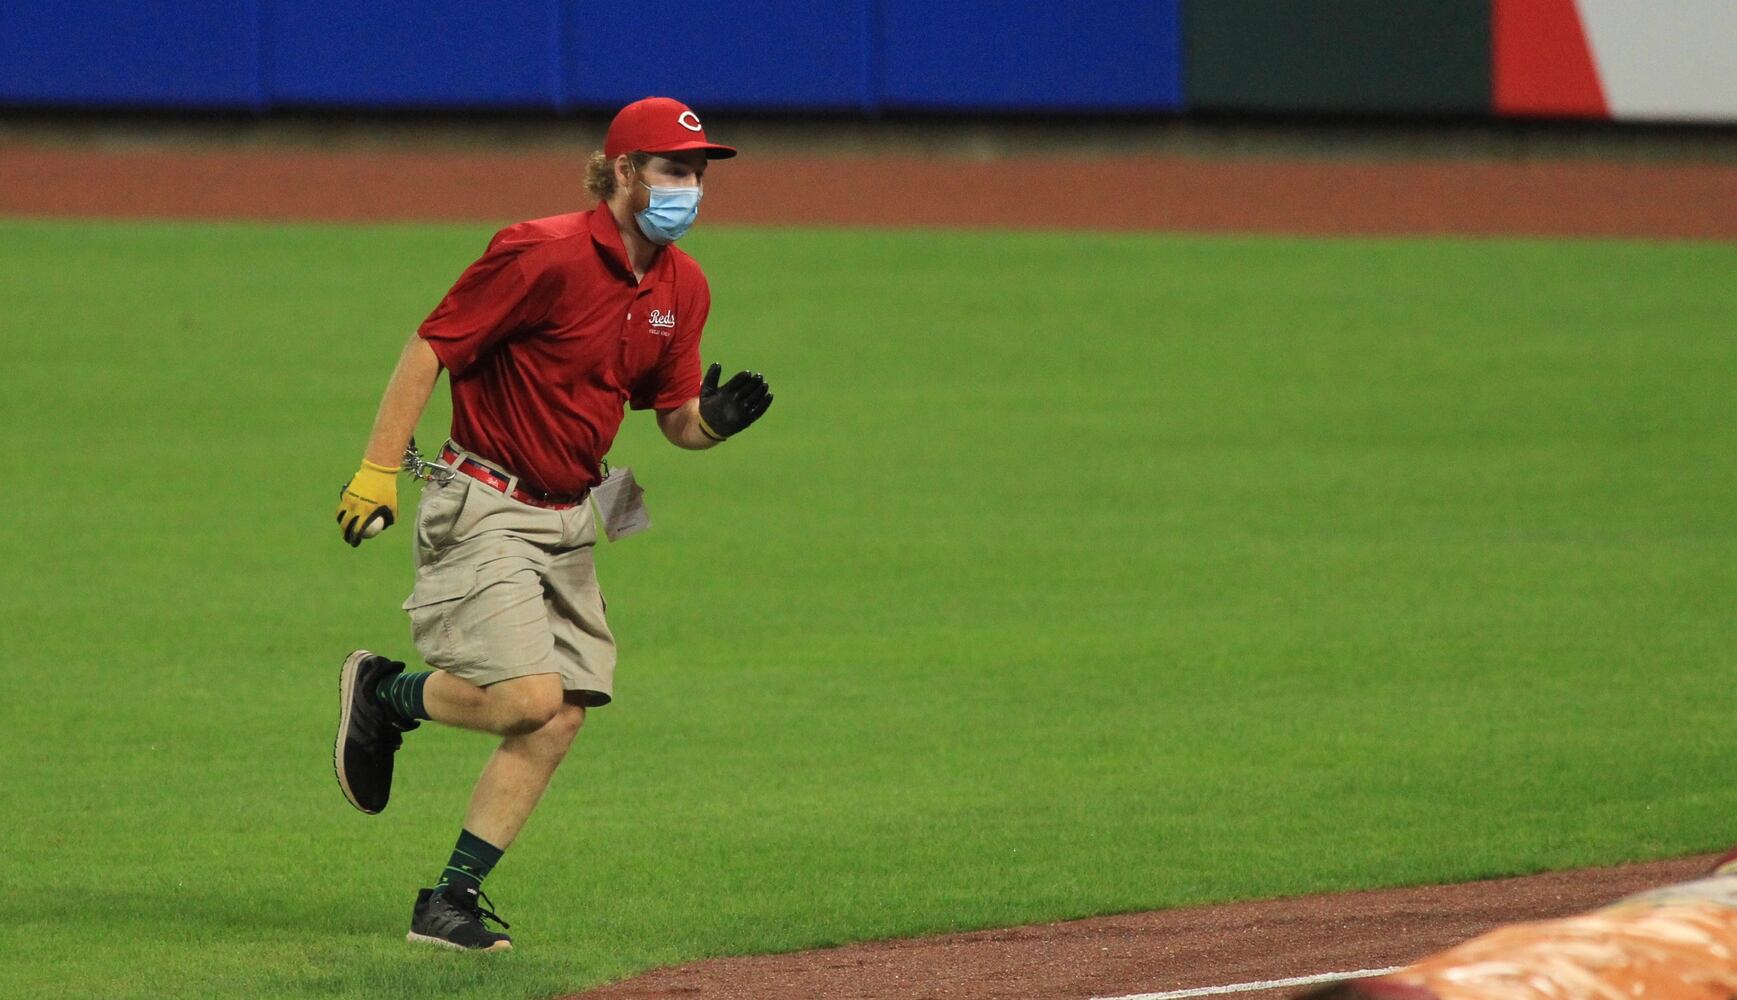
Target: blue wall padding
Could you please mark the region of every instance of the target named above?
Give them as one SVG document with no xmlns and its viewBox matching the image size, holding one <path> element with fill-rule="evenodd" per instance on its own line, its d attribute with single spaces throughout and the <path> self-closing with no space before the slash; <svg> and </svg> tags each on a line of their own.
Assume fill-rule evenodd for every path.
<svg viewBox="0 0 1737 1000">
<path fill-rule="evenodd" d="M 0 104 L 36 106 L 431 108 L 607 110 L 648 93 L 679 97 L 701 110 L 876 111 L 883 109 L 1081 111 L 1171 110 L 1182 103 L 1180 0 L 1102 0 L 1080 5 L 1028 0 L 672 0 L 651 6 L 610 0 L 209 0 L 0 0 Z"/>
<path fill-rule="evenodd" d="M 945 0 L 881 0 L 881 103 L 889 109 L 1104 111 L 1174 109 L 1182 103 L 1180 0 L 1101 0 L 1078 4 L 1021 0 L 1002 2 L 949 2 Z"/>
<path fill-rule="evenodd" d="M 179 0 L 173 4 L 129 0 L 0 0 L 0 102 L 12 104 L 109 107 L 256 108 L 262 106 L 258 0 Z"/>
<path fill-rule="evenodd" d="M 557 105 L 560 89 L 559 6 L 545 0 L 265 0 L 265 87 L 270 101 L 277 106 L 448 107 L 552 108 Z"/>
<path fill-rule="evenodd" d="M 654 5 L 615 2 L 577 3 L 565 27 L 569 58 L 567 98 L 573 106 L 608 109 L 649 94 L 675 97 L 703 109 L 820 109 L 853 110 L 872 108 L 871 50 L 873 0 L 758 0 L 752 3 L 721 3 L 716 0 L 672 0 Z"/>
</svg>

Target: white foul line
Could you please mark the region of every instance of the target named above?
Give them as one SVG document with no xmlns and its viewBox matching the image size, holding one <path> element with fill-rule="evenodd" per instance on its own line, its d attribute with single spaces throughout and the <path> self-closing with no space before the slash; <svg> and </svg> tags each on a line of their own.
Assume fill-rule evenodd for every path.
<svg viewBox="0 0 1737 1000">
<path fill-rule="evenodd" d="M 1328 973 L 1281 979 L 1186 989 L 1167 992 L 1135 994 L 1115 997 L 1092 998 L 1094 1000 L 1181 1000 L 1187 998 L 1256 991 L 1284 987 L 1308 985 L 1333 981 L 1367 978 L 1398 971 L 1406 967 L 1395 967 Z"/>
</svg>

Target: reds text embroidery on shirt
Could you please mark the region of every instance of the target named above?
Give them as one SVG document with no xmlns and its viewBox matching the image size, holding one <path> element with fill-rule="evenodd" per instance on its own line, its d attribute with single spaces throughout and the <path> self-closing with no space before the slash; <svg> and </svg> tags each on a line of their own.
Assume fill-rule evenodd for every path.
<svg viewBox="0 0 1737 1000">
<path fill-rule="evenodd" d="M 674 330 L 676 322 L 674 309 L 666 310 L 652 309 L 650 316 L 649 324 L 654 333 L 660 336 L 670 336 L 670 332 Z"/>
</svg>

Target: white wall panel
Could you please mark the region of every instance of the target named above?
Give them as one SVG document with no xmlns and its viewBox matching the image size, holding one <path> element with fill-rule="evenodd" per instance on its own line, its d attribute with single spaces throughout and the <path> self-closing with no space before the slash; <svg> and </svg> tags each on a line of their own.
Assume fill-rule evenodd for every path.
<svg viewBox="0 0 1737 1000">
<path fill-rule="evenodd" d="M 1737 0 L 1578 0 L 1577 4 L 1613 118 L 1625 119 L 1737 121 Z"/>
</svg>

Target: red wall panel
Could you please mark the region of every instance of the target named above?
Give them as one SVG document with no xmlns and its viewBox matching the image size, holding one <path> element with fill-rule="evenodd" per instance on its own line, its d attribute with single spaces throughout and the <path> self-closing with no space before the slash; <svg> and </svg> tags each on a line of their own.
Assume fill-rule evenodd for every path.
<svg viewBox="0 0 1737 1000">
<path fill-rule="evenodd" d="M 1494 109 L 1498 115 L 1550 117 L 1610 118 L 1609 107 L 1574 0 L 1492 0 L 1492 63 Z"/>
</svg>

